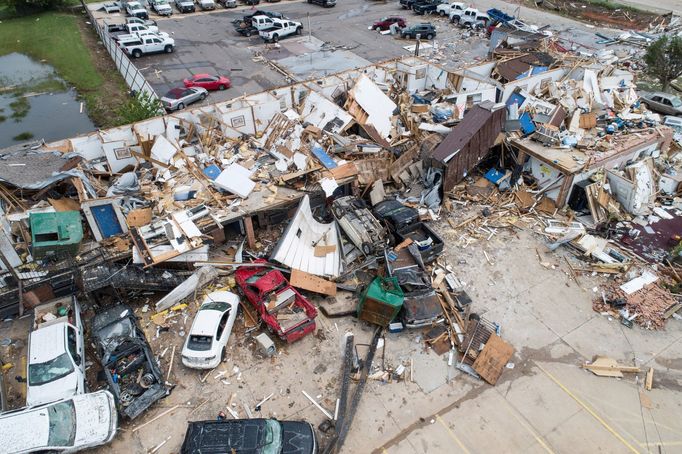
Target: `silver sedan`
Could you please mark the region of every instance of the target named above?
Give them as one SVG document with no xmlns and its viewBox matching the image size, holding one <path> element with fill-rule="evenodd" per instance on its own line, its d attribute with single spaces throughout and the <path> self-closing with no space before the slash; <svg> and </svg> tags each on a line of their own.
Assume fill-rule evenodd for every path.
<svg viewBox="0 0 682 454">
<path fill-rule="evenodd" d="M 169 111 L 182 110 L 185 106 L 204 99 L 208 96 L 208 92 L 206 89 L 199 87 L 192 87 L 188 88 L 182 87 L 180 88 L 175 88 L 166 93 L 161 99 L 161 103 L 166 110 Z"/>
</svg>

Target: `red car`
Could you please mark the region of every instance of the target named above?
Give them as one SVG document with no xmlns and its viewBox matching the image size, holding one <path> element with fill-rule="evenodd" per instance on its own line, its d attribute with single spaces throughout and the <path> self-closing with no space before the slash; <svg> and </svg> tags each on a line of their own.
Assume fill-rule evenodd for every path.
<svg viewBox="0 0 682 454">
<path fill-rule="evenodd" d="M 224 90 L 231 87 L 231 83 L 230 79 L 226 77 L 207 74 L 195 74 L 190 78 L 183 80 L 185 87 L 201 87 L 210 90 Z"/>
<path fill-rule="evenodd" d="M 400 28 L 404 28 L 406 26 L 406 22 L 403 18 L 395 16 L 385 17 L 376 22 L 372 25 L 372 29 L 377 31 L 381 31 L 388 30 L 392 24 L 396 23 Z"/>
<path fill-rule="evenodd" d="M 235 273 L 235 279 L 240 289 L 244 295 L 254 307 L 271 332 L 276 333 L 280 338 L 288 343 L 292 343 L 310 333 L 314 332 L 316 326 L 315 319 L 317 312 L 316 308 L 308 301 L 291 285 L 280 271 L 263 267 L 254 267 L 242 266 Z M 256 261 L 263 263 L 263 259 Z"/>
</svg>

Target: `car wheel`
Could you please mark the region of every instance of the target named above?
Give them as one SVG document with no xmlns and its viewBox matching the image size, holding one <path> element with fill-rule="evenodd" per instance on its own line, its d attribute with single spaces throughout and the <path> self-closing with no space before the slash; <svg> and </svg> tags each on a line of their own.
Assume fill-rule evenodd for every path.
<svg viewBox="0 0 682 454">
<path fill-rule="evenodd" d="M 431 34 L 427 34 L 426 38 L 429 40 L 431 40 L 433 37 L 433 35 Z"/>
<path fill-rule="evenodd" d="M 219 90 L 221 90 L 221 91 L 226 89 L 226 86 L 222 84 L 219 86 Z"/>
<path fill-rule="evenodd" d="M 441 10 L 440 12 L 440 16 L 445 16 L 445 11 Z"/>
<path fill-rule="evenodd" d="M 278 34 L 273 34 L 272 41 L 276 43 L 277 42 L 279 41 L 279 37 Z"/>
<path fill-rule="evenodd" d="M 369 256 L 371 254 L 372 250 L 371 245 L 368 243 L 363 243 L 361 246 L 362 252 L 367 256 Z"/>
<path fill-rule="evenodd" d="M 200 97 L 201 101 L 202 100 L 206 99 L 207 95 L 207 93 L 202 93 Z"/>
<path fill-rule="evenodd" d="M 302 28 L 300 27 L 299 26 L 296 30 L 296 34 L 299 35 L 303 34 L 302 33 Z"/>
<path fill-rule="evenodd" d="M 166 53 L 172 53 L 173 51 L 173 46 L 171 45 L 166 45 L 164 49 Z"/>
<path fill-rule="evenodd" d="M 138 49 L 134 50 L 132 54 L 134 58 L 140 58 L 142 54 L 143 53 L 139 50 Z"/>
<path fill-rule="evenodd" d="M 175 110 L 180 110 L 184 109 L 185 105 L 182 102 L 177 105 L 177 109 Z"/>
<path fill-rule="evenodd" d="M 375 28 L 374 26 L 374 30 L 378 32 L 382 31 L 381 30 L 381 27 L 380 26 L 376 26 Z"/>
<path fill-rule="evenodd" d="M 252 33 L 250 30 L 246 32 L 245 35 L 246 37 L 250 37 L 252 34 Z"/>
</svg>

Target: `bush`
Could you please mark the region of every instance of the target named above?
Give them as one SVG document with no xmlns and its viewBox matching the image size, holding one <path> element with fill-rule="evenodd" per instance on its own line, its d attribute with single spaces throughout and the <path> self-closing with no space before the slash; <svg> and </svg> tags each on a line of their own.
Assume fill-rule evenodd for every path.
<svg viewBox="0 0 682 454">
<path fill-rule="evenodd" d="M 10 10 L 14 10 L 17 15 L 26 15 L 33 14 L 53 9 L 64 4 L 64 0 L 0 0 L 0 5 L 6 5 Z"/>
<path fill-rule="evenodd" d="M 159 100 L 150 96 L 145 92 L 140 92 L 131 97 L 124 105 L 119 108 L 118 113 L 122 124 L 128 124 L 144 120 L 162 114 L 163 112 L 162 106 Z"/>
</svg>

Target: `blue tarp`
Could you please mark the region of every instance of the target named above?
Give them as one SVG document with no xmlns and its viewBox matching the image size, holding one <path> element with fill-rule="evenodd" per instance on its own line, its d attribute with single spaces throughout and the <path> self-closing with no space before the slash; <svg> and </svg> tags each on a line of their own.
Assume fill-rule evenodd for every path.
<svg viewBox="0 0 682 454">
<path fill-rule="evenodd" d="M 323 148 L 318 145 L 314 145 L 312 148 L 312 152 L 319 161 L 323 164 L 326 169 L 332 169 L 337 167 L 337 163 L 325 152 Z"/>
<path fill-rule="evenodd" d="M 523 131 L 524 135 L 528 135 L 535 132 L 536 128 L 529 113 L 525 111 L 519 118 L 521 125 L 521 130 Z"/>
</svg>

